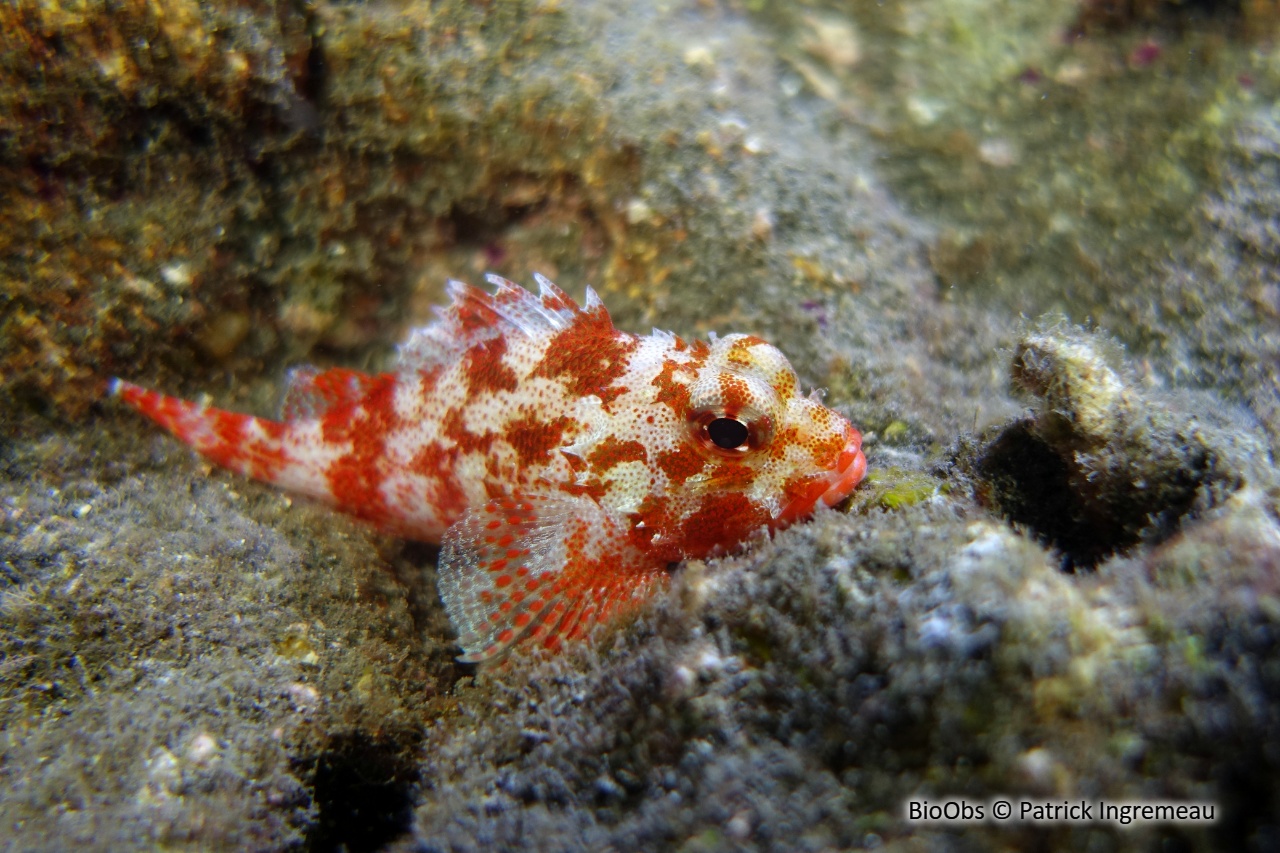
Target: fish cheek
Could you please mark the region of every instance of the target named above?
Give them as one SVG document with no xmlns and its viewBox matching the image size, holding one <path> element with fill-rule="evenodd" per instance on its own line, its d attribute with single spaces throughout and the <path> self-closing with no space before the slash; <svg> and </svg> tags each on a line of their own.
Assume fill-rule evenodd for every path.
<svg viewBox="0 0 1280 853">
<path fill-rule="evenodd" d="M 690 558 L 703 557 L 729 549 L 738 544 L 770 520 L 770 514 L 761 506 L 739 491 L 705 496 L 695 511 L 685 517 L 680 524 L 681 537 L 684 555 Z"/>
</svg>

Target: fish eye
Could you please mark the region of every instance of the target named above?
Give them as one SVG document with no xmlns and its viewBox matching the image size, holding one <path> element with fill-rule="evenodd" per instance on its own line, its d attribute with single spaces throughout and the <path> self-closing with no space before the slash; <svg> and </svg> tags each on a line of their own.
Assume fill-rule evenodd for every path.
<svg viewBox="0 0 1280 853">
<path fill-rule="evenodd" d="M 759 449 L 768 443 L 772 434 L 772 422 L 770 418 L 752 409 L 729 413 L 721 407 L 709 407 L 694 411 L 690 418 L 690 425 L 695 443 L 705 451 L 717 456 L 732 458 L 740 458 Z"/>
<path fill-rule="evenodd" d="M 725 417 L 717 417 L 705 426 L 706 432 L 712 443 L 723 449 L 732 450 L 739 448 L 747 442 L 749 434 L 748 426 L 735 418 Z"/>
</svg>

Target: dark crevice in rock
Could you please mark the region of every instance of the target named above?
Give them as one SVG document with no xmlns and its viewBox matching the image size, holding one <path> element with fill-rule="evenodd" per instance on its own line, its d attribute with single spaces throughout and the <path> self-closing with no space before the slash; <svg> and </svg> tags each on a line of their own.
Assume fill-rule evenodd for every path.
<svg viewBox="0 0 1280 853">
<path fill-rule="evenodd" d="M 1119 505 L 1087 491 L 1088 474 L 1037 435 L 1031 421 L 1020 421 L 1005 429 L 987 447 L 976 463 L 983 498 L 1011 521 L 1026 527 L 1043 543 L 1061 552 L 1063 570 L 1091 569 L 1108 557 L 1141 543 L 1145 531 L 1163 540 L 1190 508 L 1197 492 L 1194 479 L 1188 476 L 1185 488 L 1159 507 L 1137 500 Z"/>
<path fill-rule="evenodd" d="M 1038 412 L 1011 423 L 967 453 L 981 500 L 1011 521 L 1024 526 L 1041 541 L 1061 552 L 1064 571 L 1091 570 L 1104 560 L 1141 544 L 1156 545 L 1175 534 L 1187 518 L 1221 502 L 1247 482 L 1248 439 L 1230 424 L 1185 418 L 1173 402 L 1136 385 L 1110 365 L 1109 341 L 1061 326 L 1028 335 L 1018 344 L 1011 367 L 1012 383 L 1035 400 Z"/>
<path fill-rule="evenodd" d="M 330 740 L 327 748 L 315 758 L 313 785 L 316 819 L 307 839 L 307 849 L 314 851 L 346 851 L 350 853 L 379 850 L 410 831 L 418 776 L 416 748 L 421 738 L 373 739 L 367 732 L 353 731 Z"/>
</svg>

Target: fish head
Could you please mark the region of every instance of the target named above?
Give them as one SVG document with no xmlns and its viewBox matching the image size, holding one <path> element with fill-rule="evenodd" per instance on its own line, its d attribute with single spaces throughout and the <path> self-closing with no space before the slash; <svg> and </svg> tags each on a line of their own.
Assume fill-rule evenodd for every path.
<svg viewBox="0 0 1280 853">
<path fill-rule="evenodd" d="M 712 346 L 705 365 L 690 389 L 690 406 L 687 421 L 688 438 L 711 463 L 706 475 L 707 483 L 737 479 L 745 468 L 751 475 L 747 494 L 767 509 L 776 527 L 810 516 L 819 504 L 831 506 L 848 496 L 865 474 L 866 461 L 861 448 L 861 435 L 844 416 L 823 405 L 814 394 L 801 394 L 798 377 L 783 352 L 756 336 L 736 334 L 719 338 Z"/>
<path fill-rule="evenodd" d="M 801 393 L 798 377 L 783 353 L 758 337 L 735 333 L 695 347 L 697 357 L 684 368 L 659 377 L 659 399 L 669 407 L 678 400 L 663 439 L 664 449 L 649 456 L 661 485 L 640 509 L 637 524 L 654 546 L 665 541 L 675 557 L 698 557 L 723 551 L 763 527 L 779 529 L 808 516 L 820 505 L 832 506 L 850 494 L 866 472 L 861 435 L 846 418 L 821 403 L 814 395 Z"/>
</svg>

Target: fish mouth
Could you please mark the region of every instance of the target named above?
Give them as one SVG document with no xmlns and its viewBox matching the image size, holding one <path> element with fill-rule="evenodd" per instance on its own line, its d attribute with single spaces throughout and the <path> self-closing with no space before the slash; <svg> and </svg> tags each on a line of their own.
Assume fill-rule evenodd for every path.
<svg viewBox="0 0 1280 853">
<path fill-rule="evenodd" d="M 861 435 L 850 426 L 846 435 L 846 446 L 841 452 L 834 468 L 827 477 L 816 480 L 782 509 L 776 520 L 777 526 L 785 526 L 812 513 L 819 502 L 828 507 L 833 506 L 849 495 L 866 474 L 867 461 L 861 449 Z"/>
<path fill-rule="evenodd" d="M 859 440 L 850 444 L 842 452 L 837 465 L 836 472 L 827 489 L 818 499 L 828 507 L 834 506 L 850 494 L 865 475 L 867 465 L 865 456 L 860 449 L 860 435 Z"/>
</svg>

